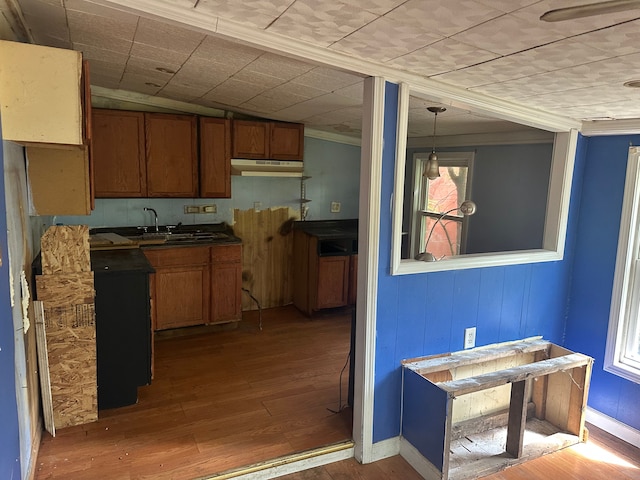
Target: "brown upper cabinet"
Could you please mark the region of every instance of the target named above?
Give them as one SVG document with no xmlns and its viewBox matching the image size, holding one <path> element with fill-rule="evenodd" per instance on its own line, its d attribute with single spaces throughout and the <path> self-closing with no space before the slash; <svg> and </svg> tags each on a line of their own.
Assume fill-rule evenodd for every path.
<svg viewBox="0 0 640 480">
<path fill-rule="evenodd" d="M 231 154 L 231 121 L 223 118 L 199 117 L 200 161 L 200 196 L 207 198 L 231 198 L 230 162 Z"/>
<path fill-rule="evenodd" d="M 192 198 L 198 196 L 197 133 L 196 116 L 153 113 L 145 113 L 145 131 L 147 175 L 147 197 L 183 197 Z"/>
<path fill-rule="evenodd" d="M 147 197 L 145 152 L 144 113 L 140 112 L 127 111 L 94 109 L 92 124 L 93 134 L 92 143 L 95 195 L 99 197 L 116 198 Z"/>
<path fill-rule="evenodd" d="M 304 133 L 304 125 L 280 122 L 267 122 L 255 121 L 233 120 L 233 158 L 262 159 L 289 160 L 303 160 Z"/>
<path fill-rule="evenodd" d="M 302 124 L 275 122 L 270 122 L 270 154 L 269 158 L 279 160 L 303 160 L 304 136 L 304 125 Z"/>
</svg>

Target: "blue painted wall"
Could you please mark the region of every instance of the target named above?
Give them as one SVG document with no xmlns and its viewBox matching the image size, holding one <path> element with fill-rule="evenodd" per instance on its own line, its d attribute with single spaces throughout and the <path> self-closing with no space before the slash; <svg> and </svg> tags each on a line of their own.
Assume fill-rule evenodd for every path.
<svg viewBox="0 0 640 480">
<path fill-rule="evenodd" d="M 261 202 L 261 209 L 284 206 L 300 210 L 301 183 L 299 178 L 273 178 L 232 176 L 232 199 L 96 199 L 96 209 L 88 216 L 58 216 L 54 222 L 66 224 L 86 224 L 92 227 L 153 225 L 151 214 L 143 211 L 144 206 L 155 208 L 158 212 L 160 224 L 173 224 L 216 223 L 224 221 L 233 223 L 233 209 L 247 210 L 254 207 L 254 202 Z M 357 218 L 360 166 L 360 147 L 306 137 L 304 155 L 305 175 L 312 177 L 306 181 L 306 198 L 313 200 L 308 204 L 309 210 L 307 220 L 332 220 Z M 217 204 L 217 214 L 184 214 L 184 205 Z M 333 200 L 341 203 L 341 212 L 330 213 L 330 205 Z"/>
<path fill-rule="evenodd" d="M 7 229 L 4 175 L 0 175 L 0 253 L 2 261 L 0 268 L 0 479 L 19 479 L 21 470 L 20 462 L 19 431 L 16 394 L 14 337 L 13 320 L 9 294 L 9 266 L 7 244 Z M 4 172 L 4 160 L 1 145 L 0 148 L 0 166 Z"/>
<path fill-rule="evenodd" d="M 400 361 L 407 358 L 462 349 L 464 327 L 477 326 L 477 345 L 481 345 L 539 335 L 556 343 L 563 343 L 569 289 L 570 271 L 576 215 L 574 206 L 570 210 L 570 222 L 565 261 L 401 276 L 390 276 L 389 271 L 391 243 L 391 216 L 389 199 L 393 190 L 395 153 L 397 85 L 387 83 L 386 92 L 382 182 L 381 217 L 377 312 L 374 413 L 374 442 L 398 436 L 400 421 L 401 381 Z M 574 195 L 579 193 L 579 181 L 574 183 Z"/>
<path fill-rule="evenodd" d="M 573 273 L 566 338 L 567 348 L 585 353 L 595 358 L 589 400 L 589 406 L 630 426 L 640 430 L 640 386 L 604 371 L 603 367 L 619 230 L 629 145 L 640 145 L 640 135 L 633 136 L 595 137 L 583 140 L 585 147 L 584 171 L 576 243 L 575 263 Z"/>
</svg>

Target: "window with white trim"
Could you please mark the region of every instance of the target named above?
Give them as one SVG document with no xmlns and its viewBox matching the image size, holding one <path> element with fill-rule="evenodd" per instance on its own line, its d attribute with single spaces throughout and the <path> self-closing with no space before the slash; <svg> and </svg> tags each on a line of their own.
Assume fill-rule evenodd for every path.
<svg viewBox="0 0 640 480">
<path fill-rule="evenodd" d="M 640 147 L 631 147 L 629 153 L 618 247 L 605 359 L 605 370 L 640 384 Z"/>
<path fill-rule="evenodd" d="M 428 250 L 437 258 L 465 253 L 465 243 L 468 218 L 455 210 L 463 201 L 471 198 L 471 185 L 474 152 L 437 153 L 441 176 L 434 180 L 429 180 L 425 175 L 429 153 L 414 153 L 414 184 L 413 211 L 411 229 L 411 258 L 426 250 L 428 240 Z"/>
</svg>

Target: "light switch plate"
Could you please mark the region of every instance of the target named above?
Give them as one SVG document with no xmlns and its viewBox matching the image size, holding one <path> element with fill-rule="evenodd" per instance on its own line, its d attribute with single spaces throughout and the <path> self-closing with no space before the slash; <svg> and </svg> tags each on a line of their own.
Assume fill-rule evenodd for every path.
<svg viewBox="0 0 640 480">
<path fill-rule="evenodd" d="M 331 206 L 330 209 L 331 213 L 339 213 L 341 208 L 341 203 L 339 202 L 331 202 Z"/>
<path fill-rule="evenodd" d="M 185 205 L 184 208 L 184 213 L 187 214 L 192 214 L 199 213 L 199 207 L 196 205 Z"/>
</svg>

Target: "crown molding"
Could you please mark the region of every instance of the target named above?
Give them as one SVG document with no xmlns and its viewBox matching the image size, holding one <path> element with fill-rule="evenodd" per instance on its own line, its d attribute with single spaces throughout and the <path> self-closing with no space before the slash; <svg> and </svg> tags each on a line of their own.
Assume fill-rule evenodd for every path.
<svg viewBox="0 0 640 480">
<path fill-rule="evenodd" d="M 581 121 L 533 109 L 450 85 L 373 62 L 283 36 L 240 24 L 195 10 L 182 8 L 168 1 L 148 0 L 137 0 L 133 9 L 130 0 L 93 0 L 93 3 L 114 8 L 147 17 L 160 18 L 191 27 L 206 33 L 219 35 L 231 40 L 260 49 L 314 63 L 366 76 L 382 77 L 389 81 L 397 83 L 407 83 L 411 86 L 412 94 L 453 107 L 472 110 L 502 119 L 553 132 L 566 132 L 572 129 L 580 129 Z"/>
<path fill-rule="evenodd" d="M 619 135 L 640 134 L 640 119 L 606 120 L 582 121 L 581 134 L 585 136 L 598 136 Z"/>
<path fill-rule="evenodd" d="M 338 143 L 356 146 L 361 147 L 361 137 L 353 137 L 337 133 L 314 129 L 305 127 L 304 136 L 307 137 Z"/>
<path fill-rule="evenodd" d="M 450 147 L 460 147 L 490 145 L 512 145 L 554 143 L 554 133 L 542 130 L 530 130 L 528 131 L 506 132 L 499 132 L 476 134 L 452 135 L 437 136 L 437 148 Z M 425 136 L 423 137 L 412 137 L 407 139 L 407 148 L 432 148 L 433 140 L 433 136 Z"/>
</svg>

